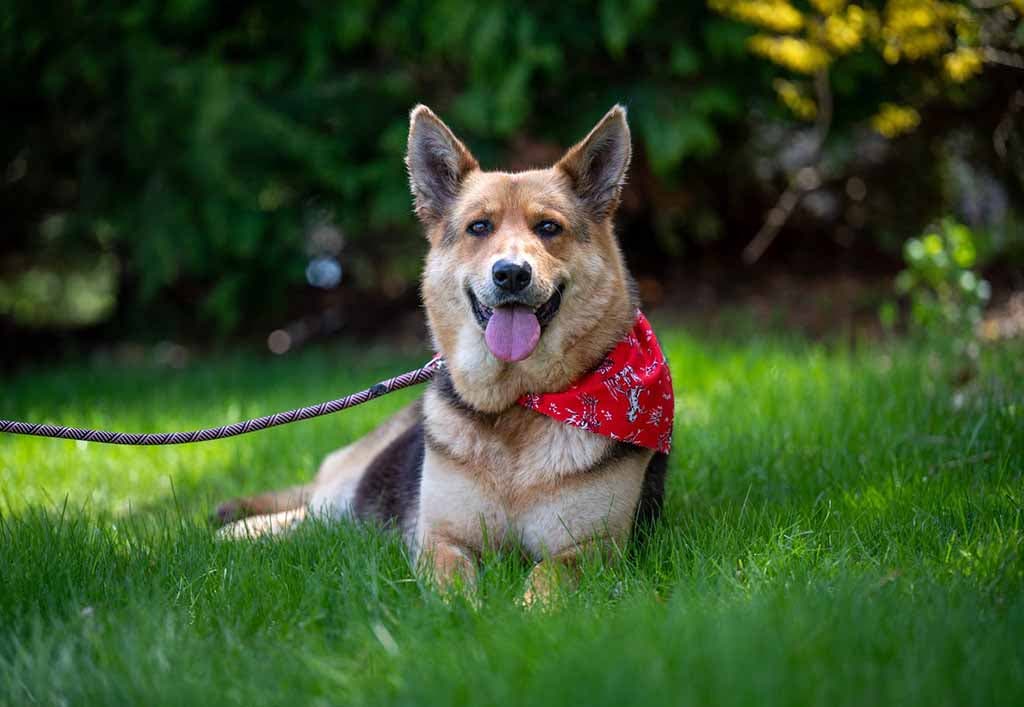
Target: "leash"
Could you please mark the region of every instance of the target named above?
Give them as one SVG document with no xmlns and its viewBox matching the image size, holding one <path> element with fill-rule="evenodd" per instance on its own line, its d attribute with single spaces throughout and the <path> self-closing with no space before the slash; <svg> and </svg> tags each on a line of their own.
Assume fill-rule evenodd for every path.
<svg viewBox="0 0 1024 707">
<path fill-rule="evenodd" d="M 436 357 L 422 367 L 380 382 L 366 389 L 335 400 L 218 427 L 184 432 L 150 433 L 126 433 L 6 420 L 0 420 L 0 432 L 70 440 L 76 440 L 109 444 L 147 446 L 180 444 L 218 440 L 330 414 L 360 405 L 387 394 L 428 381 L 444 366 L 444 358 Z"/>
</svg>

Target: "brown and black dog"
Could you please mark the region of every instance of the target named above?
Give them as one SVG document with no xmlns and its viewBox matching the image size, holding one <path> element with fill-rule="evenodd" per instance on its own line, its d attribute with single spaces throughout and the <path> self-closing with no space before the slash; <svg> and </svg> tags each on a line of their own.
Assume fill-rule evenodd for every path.
<svg viewBox="0 0 1024 707">
<path fill-rule="evenodd" d="M 434 346 L 447 365 L 432 381 L 422 399 L 397 413 L 366 437 L 328 456 L 309 485 L 229 502 L 218 510 L 222 518 L 250 516 L 230 523 L 221 532 L 234 537 L 280 532 L 310 514 L 382 522 L 401 532 L 413 556 L 444 586 L 457 577 L 472 585 L 478 556 L 484 547 L 518 547 L 536 562 L 526 598 L 544 597 L 584 552 L 605 552 L 626 542 L 637 521 L 654 519 L 660 510 L 666 464 L 666 455 L 581 430 L 516 404 L 526 392 L 563 390 L 598 365 L 634 324 L 638 302 L 612 224 L 632 152 L 625 110 L 617 105 L 551 168 L 514 173 L 482 171 L 471 153 L 430 109 L 420 105 L 412 111 L 406 161 L 417 213 L 430 244 L 422 280 L 422 295 Z"/>
</svg>

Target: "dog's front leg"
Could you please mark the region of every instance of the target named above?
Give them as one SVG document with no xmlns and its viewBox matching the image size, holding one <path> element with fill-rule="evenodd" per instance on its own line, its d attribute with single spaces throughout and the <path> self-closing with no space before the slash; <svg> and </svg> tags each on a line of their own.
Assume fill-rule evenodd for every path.
<svg viewBox="0 0 1024 707">
<path fill-rule="evenodd" d="M 530 572 L 522 600 L 526 607 L 550 605 L 558 597 L 560 592 L 575 590 L 579 582 L 582 562 L 589 557 L 601 557 L 607 560 L 617 556 L 618 546 L 613 540 L 603 537 L 580 542 L 536 563 Z"/>
<path fill-rule="evenodd" d="M 469 549 L 444 536 L 432 535 L 426 539 L 420 559 L 421 571 L 430 576 L 442 592 L 469 590 L 474 589 L 476 584 L 476 561 L 473 552 Z"/>
</svg>

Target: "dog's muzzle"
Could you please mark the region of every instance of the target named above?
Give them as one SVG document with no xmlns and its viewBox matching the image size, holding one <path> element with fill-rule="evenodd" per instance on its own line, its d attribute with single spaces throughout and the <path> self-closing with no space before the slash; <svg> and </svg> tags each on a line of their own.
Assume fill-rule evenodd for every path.
<svg viewBox="0 0 1024 707">
<path fill-rule="evenodd" d="M 534 313 L 541 327 L 546 327 L 557 313 L 561 305 L 565 286 L 560 284 L 549 299 L 538 307 L 534 308 Z M 486 305 L 477 297 L 471 288 L 467 288 L 466 292 L 475 318 L 482 329 L 486 329 L 487 325 L 494 313 L 494 308 Z M 494 307 L 510 306 L 521 306 L 526 304 L 514 297 L 507 297 L 496 303 Z"/>
</svg>

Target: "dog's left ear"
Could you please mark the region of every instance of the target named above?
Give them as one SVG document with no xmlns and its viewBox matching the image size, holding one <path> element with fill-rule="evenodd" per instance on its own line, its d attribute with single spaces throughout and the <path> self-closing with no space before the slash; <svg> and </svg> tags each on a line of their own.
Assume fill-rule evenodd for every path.
<svg viewBox="0 0 1024 707">
<path fill-rule="evenodd" d="M 416 213 L 424 223 L 431 224 L 440 221 L 457 196 L 466 175 L 480 166 L 470 152 L 441 119 L 424 105 L 417 105 L 411 113 L 406 161 Z"/>
<path fill-rule="evenodd" d="M 631 157 L 630 131 L 626 119 L 626 109 L 621 105 L 615 105 L 580 143 L 571 148 L 555 166 L 569 176 L 578 195 L 599 220 L 611 215 L 617 207 Z"/>
</svg>

